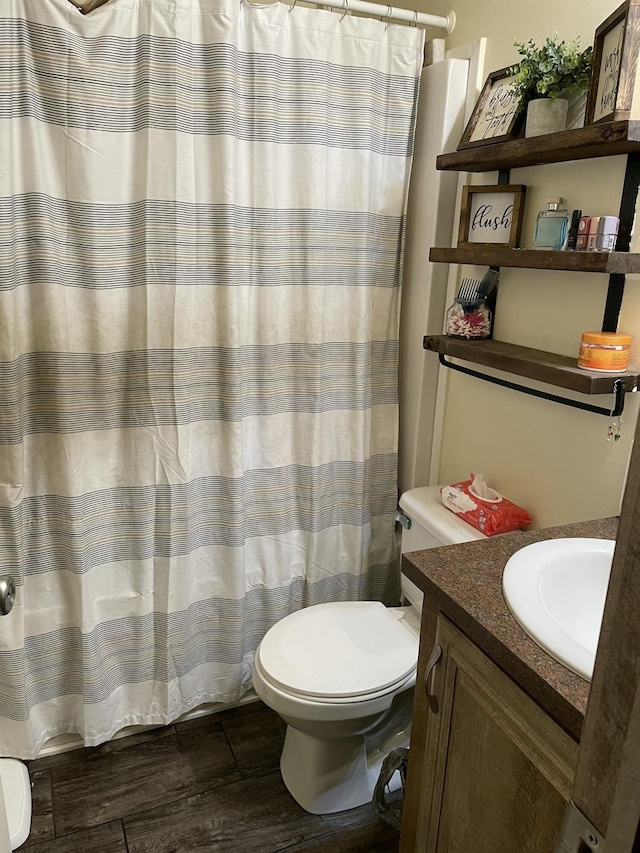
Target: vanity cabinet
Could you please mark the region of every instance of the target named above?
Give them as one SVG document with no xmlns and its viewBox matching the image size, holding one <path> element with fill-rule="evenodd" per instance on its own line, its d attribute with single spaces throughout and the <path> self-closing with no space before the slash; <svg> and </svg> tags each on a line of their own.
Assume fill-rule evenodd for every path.
<svg viewBox="0 0 640 853">
<path fill-rule="evenodd" d="M 409 770 L 400 847 L 402 853 L 552 853 L 572 787 L 578 744 L 446 617 L 425 607 L 416 693 Z"/>
</svg>

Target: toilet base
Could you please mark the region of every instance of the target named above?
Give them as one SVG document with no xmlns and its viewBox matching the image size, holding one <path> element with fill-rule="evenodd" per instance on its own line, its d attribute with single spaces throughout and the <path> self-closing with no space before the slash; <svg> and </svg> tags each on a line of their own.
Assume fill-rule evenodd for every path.
<svg viewBox="0 0 640 853">
<path fill-rule="evenodd" d="M 322 740 L 288 726 L 280 764 L 283 781 L 293 797 L 303 809 L 313 814 L 329 814 L 351 809 L 370 802 L 384 756 L 378 752 L 373 757 L 373 761 L 367 761 L 364 734 L 335 740 Z"/>
<path fill-rule="evenodd" d="M 384 758 L 396 747 L 409 747 L 410 733 L 410 712 L 413 690 L 409 690 L 397 697 L 391 712 L 376 727 L 365 734 L 329 739 L 319 738 L 288 725 L 280 764 L 282 778 L 289 792 L 302 808 L 313 814 L 330 814 L 345 811 L 371 802 Z M 392 792 L 402 784 L 397 773 L 388 786 Z"/>
</svg>

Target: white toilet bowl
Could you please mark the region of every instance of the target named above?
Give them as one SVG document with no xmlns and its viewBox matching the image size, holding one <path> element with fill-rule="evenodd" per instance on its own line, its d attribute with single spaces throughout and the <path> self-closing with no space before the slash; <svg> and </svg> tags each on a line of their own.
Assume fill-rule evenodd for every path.
<svg viewBox="0 0 640 853">
<path fill-rule="evenodd" d="M 354 808 L 371 800 L 383 759 L 394 746 L 408 745 L 412 698 L 418 655 L 419 615 L 413 607 L 386 608 L 378 602 L 340 602 L 313 606 L 285 617 L 268 632 L 256 652 L 253 680 L 256 693 L 288 723 L 281 761 L 282 777 L 290 793 L 306 811 L 316 814 L 327 814 Z"/>
<path fill-rule="evenodd" d="M 396 746 L 408 746 L 418 650 L 422 593 L 403 575 L 402 587 L 407 606 L 386 609 L 380 602 L 342 602 L 312 606 L 285 617 L 268 631 L 256 652 L 253 680 L 257 695 L 286 721 L 287 729 L 281 761 L 282 777 L 290 793 L 305 810 L 315 814 L 328 814 L 354 808 L 371 800 L 383 759 Z M 486 538 L 442 506 L 439 486 L 414 489 L 401 496 L 400 505 L 404 509 L 402 543 L 403 552 Z"/>
</svg>

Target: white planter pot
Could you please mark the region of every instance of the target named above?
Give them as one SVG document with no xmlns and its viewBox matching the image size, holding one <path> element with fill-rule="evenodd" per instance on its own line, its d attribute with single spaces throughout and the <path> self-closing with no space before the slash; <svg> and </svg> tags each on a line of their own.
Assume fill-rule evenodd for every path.
<svg viewBox="0 0 640 853">
<path fill-rule="evenodd" d="M 587 91 L 581 91 L 567 96 L 568 104 L 568 108 L 565 129 L 576 129 L 584 127 L 587 98 Z"/>
<path fill-rule="evenodd" d="M 525 131 L 525 137 L 532 137 L 561 131 L 565 129 L 568 106 L 568 100 L 561 98 L 550 99 L 546 98 L 540 98 L 528 102 Z"/>
</svg>

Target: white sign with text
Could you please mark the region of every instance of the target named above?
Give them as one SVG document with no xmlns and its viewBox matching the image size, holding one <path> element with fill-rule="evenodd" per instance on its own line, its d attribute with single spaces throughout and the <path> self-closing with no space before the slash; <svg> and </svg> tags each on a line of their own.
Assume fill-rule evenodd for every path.
<svg viewBox="0 0 640 853">
<path fill-rule="evenodd" d="M 488 94 L 469 140 L 472 142 L 500 137 L 507 133 L 513 122 L 519 102 L 513 91 L 514 80 L 508 77 L 494 81 Z"/>
<path fill-rule="evenodd" d="M 625 28 L 625 22 L 623 19 L 604 36 L 593 121 L 597 121 L 609 115 L 615 111 L 618 86 Z"/>
<path fill-rule="evenodd" d="M 483 192 L 470 194 L 469 227 L 467 241 L 473 243 L 492 243 L 509 244 L 510 234 L 513 217 L 515 194 L 506 192 L 492 193 Z"/>
</svg>

